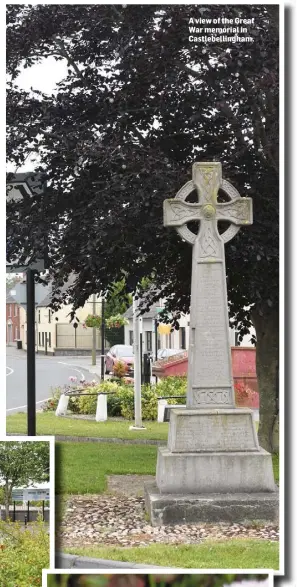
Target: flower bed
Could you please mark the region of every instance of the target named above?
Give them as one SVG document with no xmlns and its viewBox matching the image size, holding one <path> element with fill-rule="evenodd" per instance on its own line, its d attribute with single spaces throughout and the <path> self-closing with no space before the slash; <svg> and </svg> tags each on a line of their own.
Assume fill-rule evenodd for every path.
<svg viewBox="0 0 297 587">
<path fill-rule="evenodd" d="M 120 416 L 128 420 L 134 420 L 134 390 L 132 378 L 125 378 L 113 380 L 107 380 L 101 383 L 94 382 L 81 382 L 77 384 L 72 376 L 71 381 L 72 385 L 64 386 L 64 388 L 57 388 L 53 390 L 51 399 L 44 403 L 42 407 L 43 411 L 55 411 L 62 393 L 81 390 L 83 395 L 70 396 L 69 400 L 68 409 L 71 413 L 90 415 L 94 415 L 96 412 L 98 393 L 108 393 L 107 400 L 108 417 L 116 417 Z M 158 403 L 158 398 L 165 397 L 169 405 L 184 405 L 186 400 L 187 378 L 183 376 L 174 376 L 161 378 L 157 384 L 150 384 L 142 385 L 142 419 L 153 421 L 157 419 Z M 235 386 L 235 398 L 237 407 L 249 407 L 258 400 L 258 393 L 239 382 Z"/>
</svg>

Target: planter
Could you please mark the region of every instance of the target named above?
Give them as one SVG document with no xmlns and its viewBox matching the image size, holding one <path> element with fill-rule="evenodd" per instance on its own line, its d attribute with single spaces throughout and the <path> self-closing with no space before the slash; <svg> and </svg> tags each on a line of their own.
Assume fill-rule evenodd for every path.
<svg viewBox="0 0 297 587">
<path fill-rule="evenodd" d="M 99 328 L 101 327 L 102 320 L 100 316 L 96 315 L 88 315 L 85 321 L 85 325 L 88 327 L 92 327 Z"/>
<path fill-rule="evenodd" d="M 128 320 L 120 315 L 116 315 L 110 317 L 105 320 L 105 324 L 106 328 L 110 329 L 113 328 L 120 328 L 123 326 L 128 324 L 129 323 Z"/>
</svg>

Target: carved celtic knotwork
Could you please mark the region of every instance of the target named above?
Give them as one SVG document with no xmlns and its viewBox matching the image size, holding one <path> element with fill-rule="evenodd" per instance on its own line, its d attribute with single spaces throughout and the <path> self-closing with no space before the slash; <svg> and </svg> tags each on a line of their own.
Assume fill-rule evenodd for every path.
<svg viewBox="0 0 297 587">
<path fill-rule="evenodd" d="M 164 226 L 176 226 L 177 230 L 182 238 L 192 245 L 198 237 L 200 242 L 203 256 L 216 256 L 218 250 L 217 243 L 218 239 L 226 243 L 234 237 L 242 225 L 252 224 L 252 198 L 242 198 L 234 186 L 221 178 L 221 165 L 217 163 L 194 163 L 193 168 L 193 180 L 188 182 L 180 189 L 175 198 L 164 202 Z M 231 223 L 228 229 L 219 235 L 215 221 L 225 220 Z M 190 230 L 186 224 L 191 221 L 200 221 L 198 236 Z M 186 203 L 186 199 L 195 188 L 198 192 L 198 203 Z M 219 188 L 230 198 L 230 202 L 221 203 L 217 201 L 217 195 Z M 212 227 L 207 228 L 203 225 L 211 221 Z"/>
<path fill-rule="evenodd" d="M 218 253 L 218 249 L 217 242 L 214 235 L 212 225 L 210 224 L 205 227 L 202 234 L 200 236 L 200 253 L 201 257 L 216 257 Z"/>
</svg>

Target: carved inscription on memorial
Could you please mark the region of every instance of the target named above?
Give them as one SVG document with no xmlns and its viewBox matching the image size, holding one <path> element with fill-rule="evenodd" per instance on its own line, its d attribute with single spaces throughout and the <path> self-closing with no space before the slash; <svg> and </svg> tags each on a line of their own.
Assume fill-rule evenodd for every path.
<svg viewBox="0 0 297 587">
<path fill-rule="evenodd" d="M 197 406 L 201 407 L 206 404 L 209 405 L 215 404 L 217 405 L 222 404 L 222 406 L 226 406 L 226 404 L 231 405 L 232 403 L 232 399 L 231 388 L 221 389 L 208 389 L 210 388 L 202 389 L 204 388 L 195 389 L 193 386 L 193 398 L 192 407 Z"/>
<path fill-rule="evenodd" d="M 215 385 L 219 384 L 223 387 L 231 385 L 230 353 L 230 346 L 227 317 L 225 313 L 227 310 L 223 278 L 225 280 L 223 264 L 219 263 L 211 264 L 198 264 L 197 269 L 198 273 L 197 282 L 198 291 L 195 306 L 191 315 L 191 327 L 195 326 L 197 331 L 195 353 L 193 364 L 194 373 L 193 382 L 193 387 L 199 387 Z"/>
<path fill-rule="evenodd" d="M 176 437 L 172 439 L 170 449 L 174 452 L 189 452 L 230 451 L 258 450 L 258 448 L 253 429 L 253 424 L 251 416 L 247 414 L 232 414 L 195 414 L 191 416 L 178 416 L 176 423 Z"/>
</svg>

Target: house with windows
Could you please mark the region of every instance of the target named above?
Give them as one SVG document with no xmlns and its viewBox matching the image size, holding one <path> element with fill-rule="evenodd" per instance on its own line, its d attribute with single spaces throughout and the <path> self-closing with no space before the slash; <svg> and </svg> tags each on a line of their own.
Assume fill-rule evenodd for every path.
<svg viewBox="0 0 297 587">
<path fill-rule="evenodd" d="M 59 354 L 63 355 L 68 354 L 90 354 L 92 349 L 92 328 L 86 328 L 84 322 L 88 314 L 93 314 L 93 296 L 90 297 L 83 307 L 78 309 L 76 313 L 76 319 L 70 323 L 70 314 L 72 310 L 72 306 L 68 304 L 64 304 L 57 312 L 53 312 L 50 307 L 52 290 L 51 283 L 47 284 L 35 284 L 35 299 L 36 303 L 35 318 L 35 344 L 36 352 L 42 354 Z M 23 349 L 27 350 L 27 316 L 26 293 L 26 283 L 25 279 L 16 288 L 16 297 L 20 302 L 20 337 Z M 101 314 L 101 298 L 96 295 L 95 304 L 97 314 Z M 99 329 L 96 332 L 97 338 L 96 345 L 99 354 L 101 347 L 101 333 Z M 69 287 L 70 281 L 64 287 Z"/>
<path fill-rule="evenodd" d="M 6 345 L 16 345 L 16 340 L 20 340 L 20 307 L 16 300 L 10 292 L 7 292 L 6 297 Z"/>
</svg>

